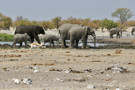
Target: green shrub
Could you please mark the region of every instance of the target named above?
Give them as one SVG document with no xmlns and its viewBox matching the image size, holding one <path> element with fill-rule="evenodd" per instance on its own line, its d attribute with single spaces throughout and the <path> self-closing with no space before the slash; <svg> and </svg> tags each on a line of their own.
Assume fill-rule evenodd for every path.
<svg viewBox="0 0 135 90">
<path fill-rule="evenodd" d="M 13 41 L 13 35 L 6 34 L 4 33 L 0 33 L 0 41 Z"/>
</svg>

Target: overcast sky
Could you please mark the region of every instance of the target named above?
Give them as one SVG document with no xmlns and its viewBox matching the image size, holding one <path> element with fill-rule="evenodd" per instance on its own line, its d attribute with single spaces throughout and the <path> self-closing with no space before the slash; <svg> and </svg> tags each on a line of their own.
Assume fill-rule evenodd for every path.
<svg viewBox="0 0 135 90">
<path fill-rule="evenodd" d="M 100 19 L 100 20 L 106 18 L 113 20 L 117 20 L 117 18 L 113 18 L 111 17 L 111 13 L 115 11 L 118 8 L 126 8 L 131 9 L 132 13 L 135 14 L 135 0 L 0 0 L 0 13 L 5 14 L 3 15 L 9 16 L 14 20 L 15 20 L 17 16 L 24 16 L 22 17 L 27 18 L 30 20 L 38 20 L 36 21 L 50 20 L 55 17 L 58 16 L 63 18 L 61 19 L 66 19 L 71 16 L 73 17 L 80 18 L 90 18 L 91 20 Z M 135 20 L 135 16 L 134 16 L 129 20 Z"/>
</svg>

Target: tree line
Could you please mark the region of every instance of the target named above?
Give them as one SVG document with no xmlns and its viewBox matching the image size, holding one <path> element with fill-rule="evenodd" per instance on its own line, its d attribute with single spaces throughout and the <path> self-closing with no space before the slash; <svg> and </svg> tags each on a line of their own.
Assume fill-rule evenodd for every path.
<svg viewBox="0 0 135 90">
<path fill-rule="evenodd" d="M 102 20 L 92 20 L 89 18 L 84 18 L 86 19 L 79 18 L 69 17 L 65 20 L 61 20 L 63 19 L 60 17 L 56 17 L 52 19 L 49 21 L 43 20 L 45 21 L 31 21 L 26 18 L 25 18 L 22 16 L 17 16 L 16 20 L 14 22 L 11 18 L 11 17 L 6 16 L 1 13 L 0 14 L 0 29 L 9 29 L 11 27 L 17 27 L 21 25 L 39 25 L 45 28 L 46 29 L 50 29 L 57 28 L 62 24 L 68 23 L 73 24 L 80 24 L 88 26 L 97 30 L 99 28 L 103 28 L 101 29 L 105 28 L 109 30 L 112 28 L 118 27 L 119 28 L 123 29 L 131 26 L 135 26 L 135 21 L 133 20 L 128 21 L 128 19 L 132 17 L 133 15 L 130 9 L 126 8 L 119 8 L 116 11 L 111 14 L 113 18 L 114 17 L 118 18 L 118 21 L 116 21 L 110 20 L 106 18 Z"/>
</svg>

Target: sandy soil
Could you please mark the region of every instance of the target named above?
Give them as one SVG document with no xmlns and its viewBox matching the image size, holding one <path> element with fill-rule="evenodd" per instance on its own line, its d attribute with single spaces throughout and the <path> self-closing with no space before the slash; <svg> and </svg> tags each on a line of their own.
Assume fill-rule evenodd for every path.
<svg viewBox="0 0 135 90">
<path fill-rule="evenodd" d="M 70 90 L 85 90 L 89 89 L 102 90 L 110 89 L 113 90 L 117 89 L 134 90 L 135 88 L 135 68 L 134 70 L 135 64 L 135 50 L 131 49 L 35 49 L 31 50 L 21 48 L 23 49 L 0 49 L 0 89 L 9 89 L 18 90 L 23 89 L 30 90 L 49 90 Z M 25 78 L 27 78 L 32 80 L 32 84 L 26 84 L 21 81 Z M 16 84 L 14 79 L 19 79 L 20 83 Z"/>
<path fill-rule="evenodd" d="M 124 32 L 123 35 L 122 39 L 118 39 L 114 38 L 113 39 L 109 39 L 109 34 L 107 31 L 103 33 L 98 31 L 99 32 L 96 32 L 97 37 L 97 41 L 98 43 L 102 43 L 109 44 L 106 46 L 100 46 L 93 49 L 93 47 L 89 47 L 88 49 L 61 49 L 58 45 L 55 49 L 50 48 L 42 49 L 35 49 L 31 50 L 24 48 L 19 49 L 17 48 L 12 49 L 11 45 L 3 44 L 5 45 L 0 45 L 0 89 L 25 90 L 80 90 L 90 90 L 88 89 L 101 90 L 135 90 L 135 68 L 134 70 L 135 64 L 135 43 L 134 36 L 131 35 L 130 31 L 128 32 Z M 56 30 L 55 29 L 56 32 L 52 31 L 48 31 L 47 33 L 56 35 L 58 34 Z M 26 79 L 26 78 L 30 80 L 29 84 L 24 83 L 24 79 Z M 11 30 L 12 32 L 8 32 L 12 34 L 14 33 L 14 32 L 15 31 Z"/>
</svg>

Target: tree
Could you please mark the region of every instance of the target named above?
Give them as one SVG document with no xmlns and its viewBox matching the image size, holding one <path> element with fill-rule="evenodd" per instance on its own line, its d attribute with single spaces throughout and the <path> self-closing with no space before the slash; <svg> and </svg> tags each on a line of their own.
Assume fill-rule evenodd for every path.
<svg viewBox="0 0 135 90">
<path fill-rule="evenodd" d="M 97 30 L 99 28 L 101 21 L 99 20 L 94 20 L 89 23 L 91 23 L 91 27 Z"/>
<path fill-rule="evenodd" d="M 127 20 L 133 16 L 133 15 L 130 9 L 126 8 L 119 8 L 114 12 L 112 13 L 112 17 L 116 17 L 119 18 L 119 19 L 121 23 L 122 24 L 127 21 Z"/>
<path fill-rule="evenodd" d="M 105 18 L 105 19 L 101 21 L 101 25 L 100 25 L 103 29 L 104 27 L 109 30 L 112 28 L 114 28 L 118 26 L 117 23 L 116 24 L 113 20 L 109 20 Z"/>
<path fill-rule="evenodd" d="M 56 17 L 52 19 L 52 21 L 57 29 L 59 28 L 59 24 L 61 20 L 61 17 Z"/>
<path fill-rule="evenodd" d="M 11 18 L 4 15 L 0 13 L 0 28 L 5 29 L 9 29 L 12 24 L 12 19 Z"/>
</svg>

